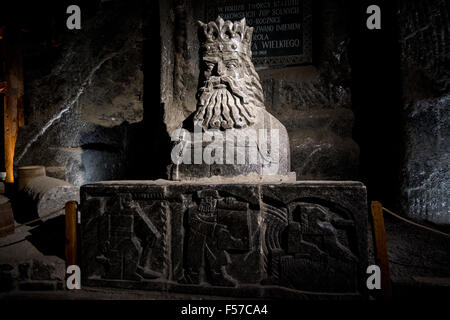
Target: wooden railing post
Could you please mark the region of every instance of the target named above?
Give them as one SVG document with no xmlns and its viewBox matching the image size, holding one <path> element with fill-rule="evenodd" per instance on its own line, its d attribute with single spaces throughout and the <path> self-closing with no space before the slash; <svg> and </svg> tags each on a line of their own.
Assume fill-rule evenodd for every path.
<svg viewBox="0 0 450 320">
<path fill-rule="evenodd" d="M 65 206 L 65 236 L 66 240 L 65 245 L 66 271 L 68 266 L 73 265 L 77 265 L 77 202 L 73 201 L 68 201 Z"/>
<path fill-rule="evenodd" d="M 4 151 L 6 174 L 6 183 L 14 183 L 13 169 L 14 163 L 14 154 L 18 131 L 18 128 L 24 124 L 24 112 L 23 97 L 24 93 L 23 72 L 23 62 L 20 41 L 20 31 L 16 32 L 10 32 L 6 35 L 2 34 L 0 45 L 0 53 L 3 59 L 3 64 L 0 68 L 4 68 L 3 73 L 6 79 L 1 79 L 0 91 L 4 93 Z"/>
<path fill-rule="evenodd" d="M 380 268 L 381 274 L 381 289 L 383 298 L 388 299 L 392 298 L 392 288 L 390 276 L 389 266 L 389 262 L 386 243 L 386 237 L 383 214 L 383 211 L 381 203 L 377 201 L 371 201 L 371 211 L 373 219 L 374 234 L 375 238 L 376 253 L 376 257 L 377 263 Z"/>
</svg>

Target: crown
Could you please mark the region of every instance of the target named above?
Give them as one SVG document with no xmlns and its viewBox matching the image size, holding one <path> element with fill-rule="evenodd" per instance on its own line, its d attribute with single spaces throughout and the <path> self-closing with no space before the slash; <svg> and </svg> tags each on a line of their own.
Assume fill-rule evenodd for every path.
<svg viewBox="0 0 450 320">
<path fill-rule="evenodd" d="M 251 46 L 253 27 L 247 27 L 245 17 L 238 21 L 233 22 L 229 20 L 224 21 L 219 15 L 217 19 L 206 24 L 198 20 L 199 30 L 200 50 L 205 54 L 214 54 L 218 52 L 238 52 L 252 56 L 251 55 Z"/>
</svg>

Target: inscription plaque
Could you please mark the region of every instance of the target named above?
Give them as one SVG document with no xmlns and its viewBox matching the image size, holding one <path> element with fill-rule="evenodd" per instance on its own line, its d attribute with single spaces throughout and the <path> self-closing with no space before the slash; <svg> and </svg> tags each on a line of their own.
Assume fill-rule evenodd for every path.
<svg viewBox="0 0 450 320">
<path fill-rule="evenodd" d="M 254 28 L 252 43 L 253 62 L 258 68 L 265 67 L 311 63 L 311 4 L 310 0 L 284 0 L 274 1 L 252 0 L 215 0 L 206 2 L 206 16 L 207 20 L 215 20 L 219 15 L 225 20 L 237 21 L 245 17 L 248 25 Z"/>
</svg>

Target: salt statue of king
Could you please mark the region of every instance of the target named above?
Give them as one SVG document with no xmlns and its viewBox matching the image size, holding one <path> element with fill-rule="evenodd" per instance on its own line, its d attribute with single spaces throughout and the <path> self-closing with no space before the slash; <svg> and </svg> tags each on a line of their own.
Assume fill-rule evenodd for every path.
<svg viewBox="0 0 450 320">
<path fill-rule="evenodd" d="M 200 44 L 200 64 L 199 87 L 197 93 L 197 110 L 187 118 L 179 129 L 171 137 L 175 143 L 172 152 L 172 159 L 174 163 L 170 168 L 170 177 L 174 180 L 192 180 L 217 176 L 226 177 L 245 177 L 249 175 L 253 177 L 284 179 L 289 176 L 290 162 L 289 140 L 286 129 L 278 120 L 265 110 L 263 91 L 258 74 L 252 62 L 251 47 L 253 28 L 246 25 L 246 18 L 233 22 L 219 18 L 208 23 L 198 22 L 199 28 L 198 33 Z"/>
</svg>

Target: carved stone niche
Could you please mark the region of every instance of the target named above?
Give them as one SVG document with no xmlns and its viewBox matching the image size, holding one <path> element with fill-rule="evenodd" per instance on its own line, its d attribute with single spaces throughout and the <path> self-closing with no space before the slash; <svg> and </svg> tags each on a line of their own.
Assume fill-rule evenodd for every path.
<svg viewBox="0 0 450 320">
<path fill-rule="evenodd" d="M 205 295 L 263 298 L 355 298 L 365 296 L 365 272 L 367 265 L 367 212 L 365 187 L 359 182 L 302 182 L 279 184 L 211 184 L 193 183 L 188 185 L 173 181 L 147 182 L 116 181 L 85 185 L 81 189 L 81 248 L 83 285 L 155 290 Z"/>
</svg>

